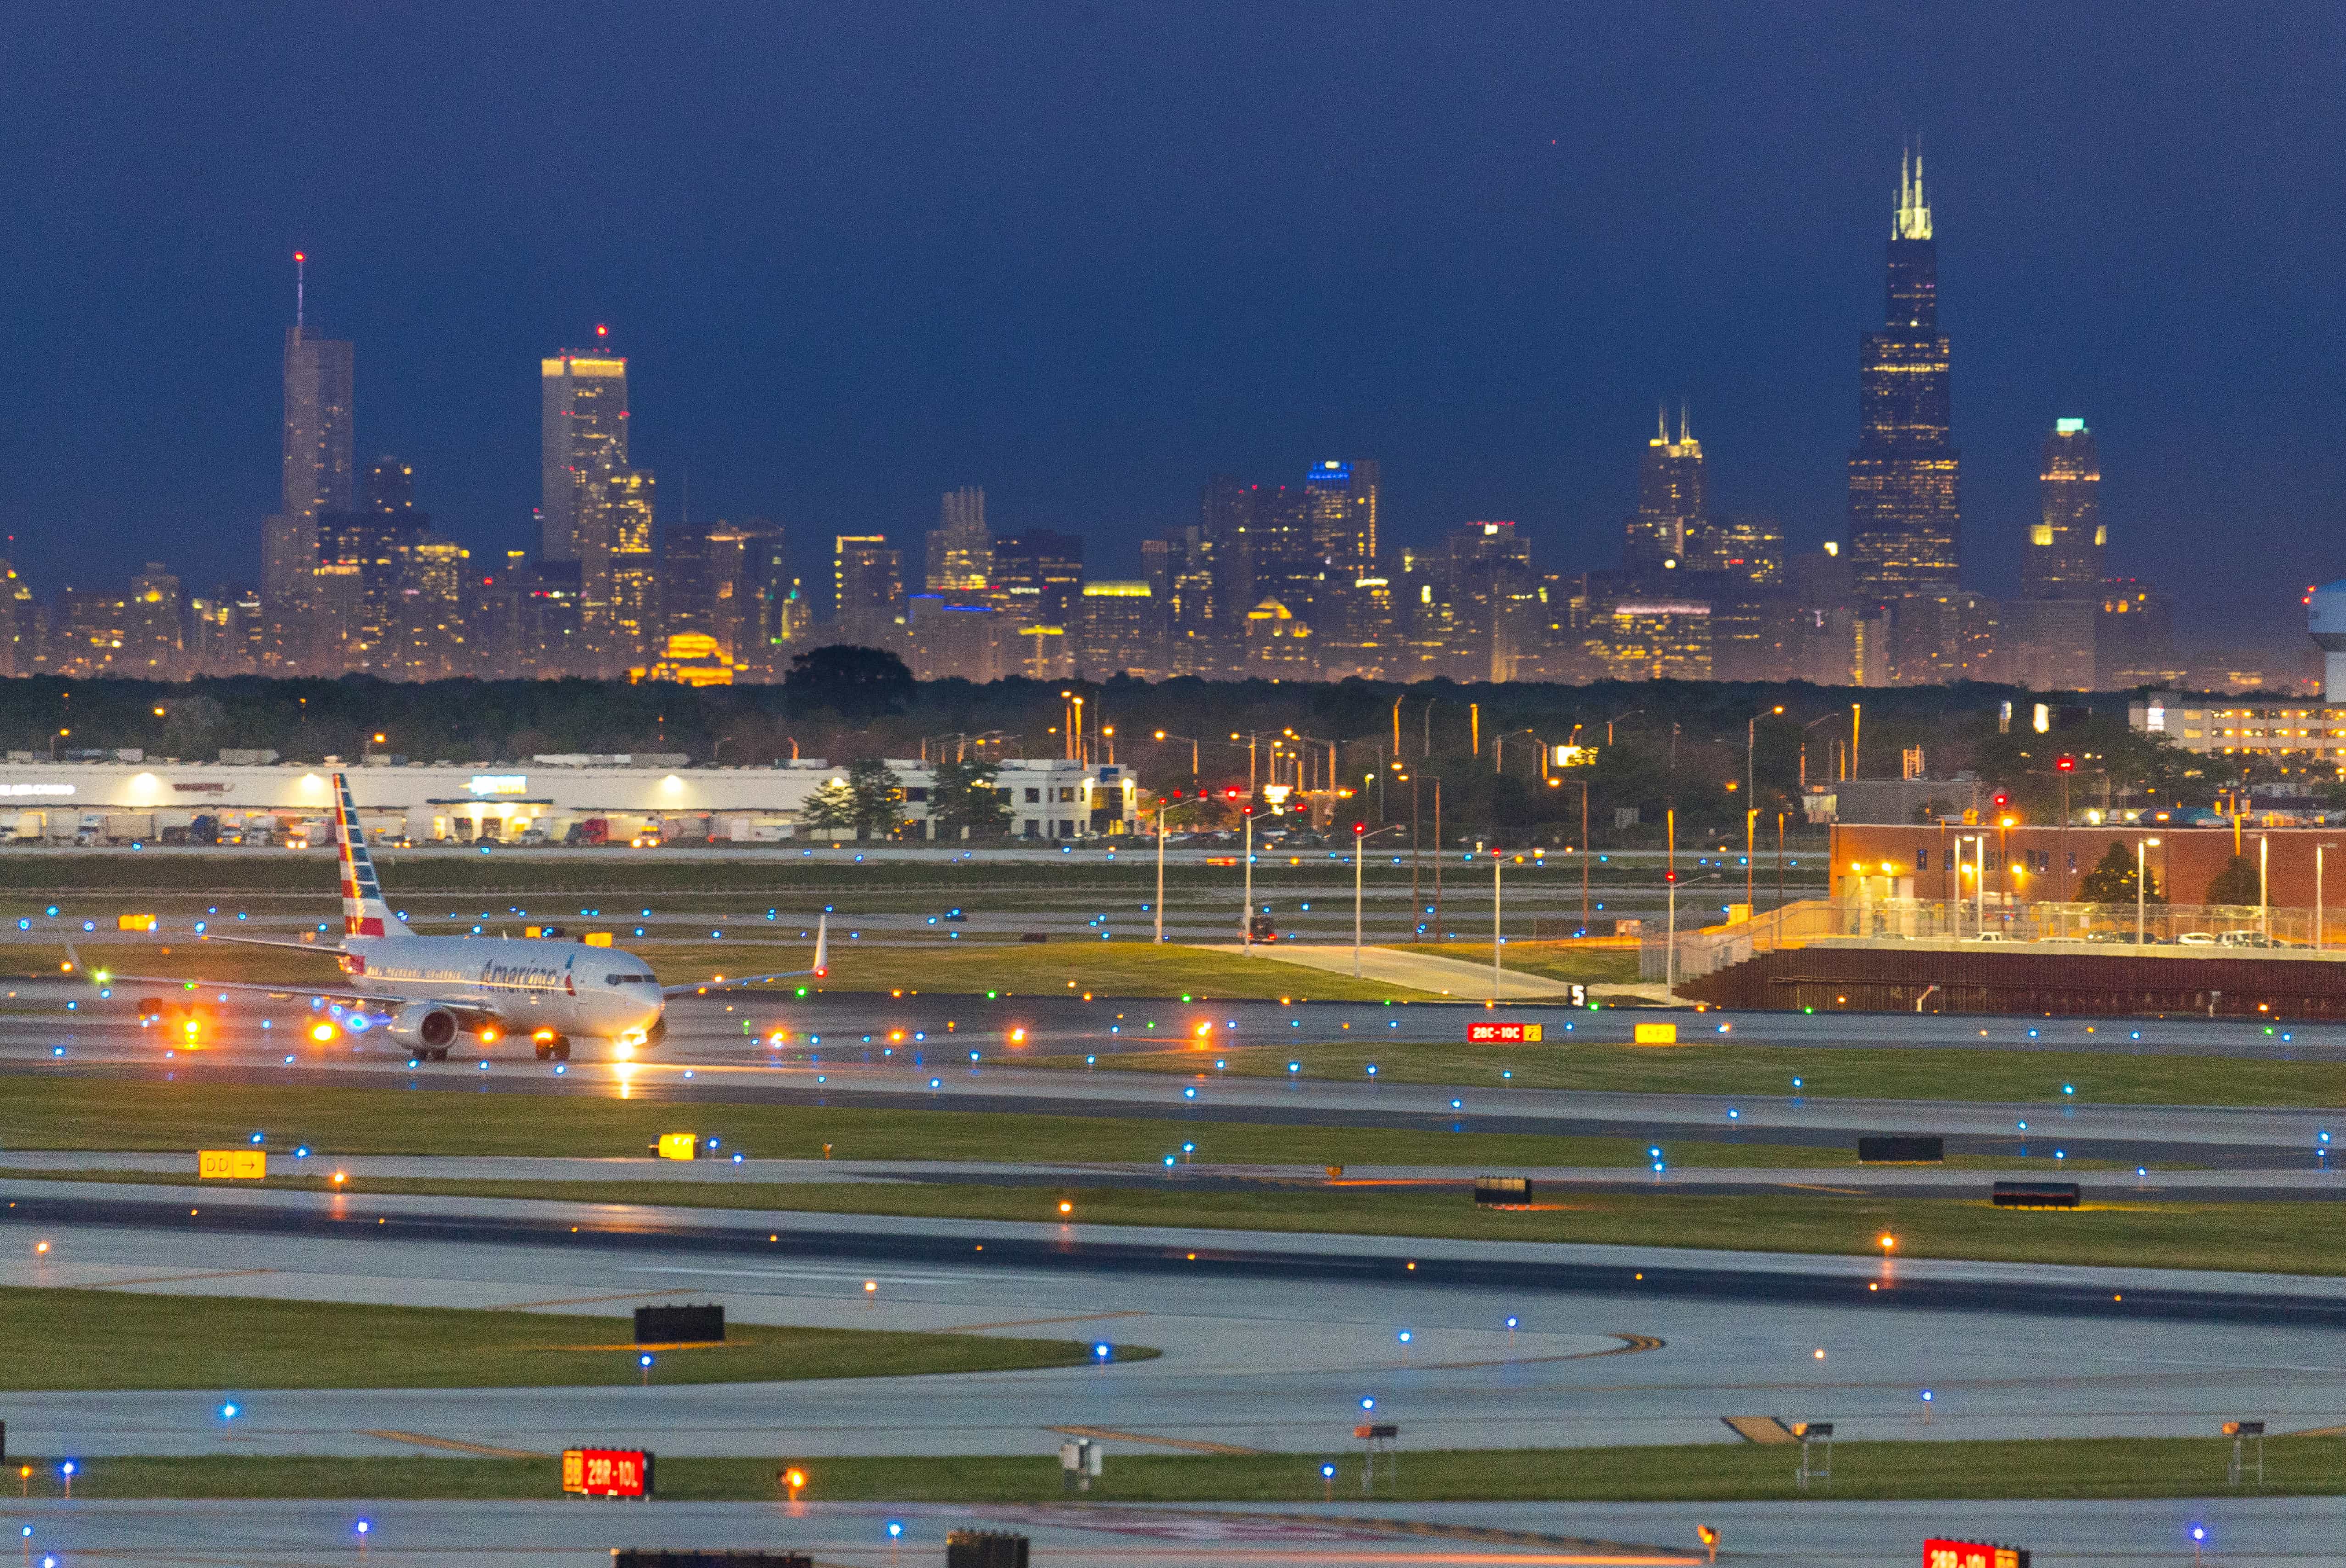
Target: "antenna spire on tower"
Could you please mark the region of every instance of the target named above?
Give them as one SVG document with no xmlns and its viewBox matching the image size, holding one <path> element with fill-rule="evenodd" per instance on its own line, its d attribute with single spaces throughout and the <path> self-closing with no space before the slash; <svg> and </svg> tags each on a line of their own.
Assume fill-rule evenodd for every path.
<svg viewBox="0 0 2346 1568">
<path fill-rule="evenodd" d="M 306 252 L 296 251 L 293 256 L 297 268 L 296 312 L 296 335 L 298 340 L 305 325 L 305 274 Z"/>
<path fill-rule="evenodd" d="M 1689 441 L 1688 425 L 1688 402 L 1682 398 L 1681 403 L 1678 443 L 1684 445 Z"/>
<path fill-rule="evenodd" d="M 1668 434 L 1666 400 L 1658 400 L 1657 415 L 1657 443 L 1667 444 L 1668 441 Z"/>
<path fill-rule="evenodd" d="M 1899 195 L 1893 223 L 1893 238 L 1925 240 L 1933 237 L 1931 213 L 1924 192 L 1923 157 L 1919 134 L 1912 144 L 1902 148 Z"/>
</svg>

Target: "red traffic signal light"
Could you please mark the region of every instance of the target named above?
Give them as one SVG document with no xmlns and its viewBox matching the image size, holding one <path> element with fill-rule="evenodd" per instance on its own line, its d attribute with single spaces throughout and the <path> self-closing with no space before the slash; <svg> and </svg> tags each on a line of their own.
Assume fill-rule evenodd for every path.
<svg viewBox="0 0 2346 1568">
<path fill-rule="evenodd" d="M 1365 834 L 1365 824 L 1362 822 L 1355 822 L 1352 826 L 1352 830 L 1357 838 Z"/>
<path fill-rule="evenodd" d="M 1233 786 L 1225 790 L 1226 799 L 1236 799 L 1241 796 L 1242 791 Z"/>
<path fill-rule="evenodd" d="M 2063 755 L 2057 759 L 2055 765 L 2056 770 L 2063 773 L 2069 773 L 2075 771 L 2076 764 L 2074 756 Z"/>
<path fill-rule="evenodd" d="M 2000 811 L 2009 805 L 2009 797 L 2007 793 L 1998 791 L 1993 798 L 1993 806 Z"/>
<path fill-rule="evenodd" d="M 1674 884 L 1678 879 L 1678 874 L 1674 871 L 1668 871 L 1665 874 L 1665 882 Z"/>
</svg>

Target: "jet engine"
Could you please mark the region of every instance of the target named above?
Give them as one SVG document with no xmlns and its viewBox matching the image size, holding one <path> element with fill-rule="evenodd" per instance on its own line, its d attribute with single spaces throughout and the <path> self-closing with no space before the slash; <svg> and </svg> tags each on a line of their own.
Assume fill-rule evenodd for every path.
<svg viewBox="0 0 2346 1568">
<path fill-rule="evenodd" d="M 457 1015 L 445 1008 L 419 1002 L 403 1007 L 389 1020 L 388 1032 L 394 1040 L 412 1048 L 444 1054 L 455 1040 L 462 1028 Z"/>
</svg>

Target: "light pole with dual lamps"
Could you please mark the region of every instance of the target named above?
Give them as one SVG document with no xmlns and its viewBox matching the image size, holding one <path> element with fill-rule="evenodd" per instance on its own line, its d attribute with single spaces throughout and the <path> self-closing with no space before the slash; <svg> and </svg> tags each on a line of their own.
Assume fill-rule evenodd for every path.
<svg viewBox="0 0 2346 1568">
<path fill-rule="evenodd" d="M 1362 902 L 1363 890 L 1362 880 L 1363 850 L 1366 840 L 1383 833 L 1399 831 L 1398 824 L 1385 826 L 1372 830 L 1367 830 L 1364 823 L 1356 822 L 1353 829 L 1355 839 L 1355 908 L 1353 952 L 1353 979 L 1361 978 L 1362 950 L 1363 938 Z"/>
</svg>

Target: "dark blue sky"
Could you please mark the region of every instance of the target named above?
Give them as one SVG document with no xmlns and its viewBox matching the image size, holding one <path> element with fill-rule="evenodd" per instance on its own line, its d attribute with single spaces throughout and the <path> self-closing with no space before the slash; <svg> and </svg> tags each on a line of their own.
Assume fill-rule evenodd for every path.
<svg viewBox="0 0 2346 1568">
<path fill-rule="evenodd" d="M 359 447 L 412 460 L 422 503 L 476 550 L 532 543 L 539 356 L 607 322 L 632 362 L 635 445 L 673 517 L 688 472 L 695 515 L 767 514 L 792 525 L 797 570 L 817 580 L 831 531 L 923 531 L 946 486 L 983 484 L 997 531 L 1034 523 L 1088 534 L 1097 572 L 1132 569 L 1139 534 L 1190 522 L 1208 471 L 1294 481 L 1319 456 L 1381 458 L 1390 535 L 1423 539 L 1470 518 L 1517 518 L 1550 569 L 1611 565 L 1655 400 L 1690 398 L 1721 509 L 1777 511 L 1800 545 L 1841 532 L 1860 331 L 1881 318 L 1881 264 L 1902 137 L 1919 130 L 1929 156 L 1964 473 L 1965 556 L 1977 586 L 2008 590 L 2050 420 L 2082 414 L 2099 435 L 2114 563 L 2179 593 L 2194 640 L 2297 642 L 2299 586 L 2346 574 L 2340 265 L 2346 14 L 2334 5 L 551 5 L 20 7 L 0 69 L 0 260 L 13 366 L 0 432 L 0 513 L 39 585 L 111 584 L 152 555 L 199 583 L 255 575 L 259 522 L 276 496 L 279 345 L 291 309 L 291 250 L 310 250 L 312 323 L 358 341 Z"/>
</svg>

